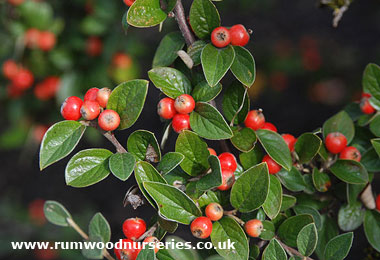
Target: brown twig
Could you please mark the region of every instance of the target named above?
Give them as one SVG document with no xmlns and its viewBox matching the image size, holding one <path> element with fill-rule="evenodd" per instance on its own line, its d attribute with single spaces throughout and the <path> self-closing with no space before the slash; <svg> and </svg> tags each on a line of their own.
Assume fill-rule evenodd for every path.
<svg viewBox="0 0 380 260">
<path fill-rule="evenodd" d="M 186 18 L 183 5 L 181 0 L 178 0 L 174 10 L 175 17 L 179 27 L 186 42 L 187 46 L 188 46 L 192 45 L 195 41 L 195 38 L 193 34 L 188 27 Z"/>
<path fill-rule="evenodd" d="M 158 225 L 156 222 L 153 226 L 142 235 L 141 235 L 137 241 L 142 241 L 147 237 L 149 237 L 153 235 L 156 230 L 158 226 Z"/>
<path fill-rule="evenodd" d="M 235 208 L 234 210 L 226 211 L 225 210 L 223 214 L 227 216 L 229 216 L 236 215 L 237 211 Z"/>
</svg>

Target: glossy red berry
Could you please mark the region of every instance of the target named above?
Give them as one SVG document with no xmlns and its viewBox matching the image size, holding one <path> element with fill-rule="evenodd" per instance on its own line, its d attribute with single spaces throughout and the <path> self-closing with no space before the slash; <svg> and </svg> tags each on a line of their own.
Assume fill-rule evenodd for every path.
<svg viewBox="0 0 380 260">
<path fill-rule="evenodd" d="M 176 113 L 177 113 L 174 106 L 175 101 L 171 98 L 167 97 L 162 99 L 161 99 L 157 106 L 157 112 L 159 116 L 165 119 L 169 119 L 173 118 Z"/>
<path fill-rule="evenodd" d="M 190 124 L 189 119 L 190 119 L 189 115 L 185 114 L 175 114 L 172 121 L 172 126 L 175 132 L 179 133 L 184 130 L 189 130 L 190 128 Z"/>
<path fill-rule="evenodd" d="M 201 238 L 199 239 L 204 239 L 209 237 L 212 231 L 212 223 L 210 219 L 206 217 L 202 216 L 200 217 L 199 217 L 194 220 L 193 221 L 190 226 L 191 231 L 194 237 Z"/>
<path fill-rule="evenodd" d="M 296 144 L 297 140 L 293 135 L 289 134 L 283 134 L 282 136 L 284 140 L 288 146 L 289 150 L 292 152 L 293 152 L 295 147 L 295 142 Z"/>
<path fill-rule="evenodd" d="M 345 148 L 347 144 L 347 140 L 345 136 L 341 133 L 337 132 L 333 132 L 333 133 L 328 134 L 325 140 L 325 143 L 326 147 L 330 153 L 334 154 L 338 154 L 339 153 Z"/>
<path fill-rule="evenodd" d="M 212 148 L 207 148 L 211 156 L 212 155 L 217 156 L 217 155 L 216 151 Z"/>
<path fill-rule="evenodd" d="M 86 52 L 89 56 L 94 57 L 99 56 L 102 52 L 103 48 L 103 44 L 100 38 L 98 37 L 93 36 L 88 38 L 86 44 Z"/>
<path fill-rule="evenodd" d="M 281 170 L 281 166 L 274 161 L 269 155 L 265 155 L 262 161 L 263 162 L 267 163 L 269 174 L 275 174 Z"/>
<path fill-rule="evenodd" d="M 225 47 L 230 44 L 231 40 L 230 34 L 229 30 L 225 27 L 217 27 L 212 31 L 211 38 L 212 44 L 216 47 L 221 48 Z"/>
<path fill-rule="evenodd" d="M 99 90 L 98 88 L 90 88 L 86 93 L 84 97 L 84 101 L 96 101 L 97 97 L 97 94 Z"/>
<path fill-rule="evenodd" d="M 237 46 L 244 46 L 249 42 L 250 36 L 246 29 L 243 25 L 239 24 L 235 25 L 230 28 L 231 41 L 231 44 Z"/>
<path fill-rule="evenodd" d="M 97 93 L 96 101 L 98 102 L 101 107 L 106 108 L 108 101 L 109 98 L 111 94 L 111 90 L 108 88 L 101 88 Z"/>
<path fill-rule="evenodd" d="M 48 100 L 54 97 L 59 89 L 60 85 L 60 80 L 58 77 L 52 76 L 47 78 L 46 79 L 35 86 L 34 90 L 33 90 L 35 95 L 38 99 L 43 100 L 43 101 Z"/>
<path fill-rule="evenodd" d="M 4 76 L 9 79 L 13 79 L 18 73 L 19 71 L 19 67 L 16 63 L 16 62 L 12 60 L 8 60 L 3 63 L 2 70 Z"/>
<path fill-rule="evenodd" d="M 49 51 L 54 48 L 54 47 L 56 43 L 56 38 L 55 34 L 49 31 L 42 31 L 39 36 L 38 43 L 39 48 L 44 51 Z"/>
<path fill-rule="evenodd" d="M 137 243 L 133 241 L 130 239 L 121 239 L 123 240 L 119 241 L 115 244 L 114 251 L 115 255 L 118 260 L 135 260 L 137 257 L 138 252 L 137 249 Z"/>
<path fill-rule="evenodd" d="M 342 159 L 354 160 L 360 162 L 361 158 L 361 154 L 359 150 L 356 147 L 350 146 L 346 147 L 340 152 L 339 158 Z"/>
<path fill-rule="evenodd" d="M 261 129 L 269 130 L 275 132 L 277 132 L 277 130 L 276 126 L 271 123 L 267 122 L 265 122 L 263 126 L 262 125 Z"/>
<path fill-rule="evenodd" d="M 130 56 L 124 53 L 117 53 L 113 56 L 112 61 L 113 65 L 118 68 L 126 68 L 131 66 L 132 64 L 132 60 Z"/>
<path fill-rule="evenodd" d="M 219 203 L 212 203 L 208 204 L 205 210 L 205 215 L 212 221 L 216 221 L 220 220 L 223 216 L 223 213 L 224 211 L 222 207 Z"/>
<path fill-rule="evenodd" d="M 183 95 L 178 96 L 175 100 L 174 106 L 177 112 L 181 114 L 188 114 L 192 112 L 194 110 L 195 106 L 195 101 L 192 96 L 191 96 L 187 94 L 183 94 Z"/>
<path fill-rule="evenodd" d="M 29 88 L 33 85 L 34 79 L 34 77 L 30 70 L 24 69 L 20 69 L 18 73 L 12 78 L 12 81 L 13 85 L 20 89 L 24 90 Z"/>
<path fill-rule="evenodd" d="M 104 110 L 99 116 L 98 121 L 98 125 L 105 131 L 112 131 L 118 128 L 120 124 L 120 117 L 118 113 L 116 111 L 112 110 Z"/>
<path fill-rule="evenodd" d="M 377 194 L 376 203 L 376 208 L 379 212 L 380 210 L 380 193 L 378 196 Z"/>
<path fill-rule="evenodd" d="M 372 95 L 368 93 L 364 93 L 364 91 L 362 94 L 362 98 L 370 98 L 371 96 Z"/>
<path fill-rule="evenodd" d="M 61 107 L 61 114 L 65 120 L 78 120 L 81 118 L 81 114 L 80 111 L 83 104 L 83 102 L 80 98 L 75 96 L 71 96 L 71 97 L 66 98 Z"/>
<path fill-rule="evenodd" d="M 29 48 L 36 48 L 38 45 L 40 37 L 40 31 L 34 28 L 30 28 L 32 29 L 28 29 L 25 33 L 24 38 L 25 45 Z"/>
<path fill-rule="evenodd" d="M 253 219 L 248 221 L 247 221 L 244 226 L 244 228 L 247 234 L 252 237 L 259 237 L 263 229 L 263 225 L 261 221 L 257 219 Z"/>
<path fill-rule="evenodd" d="M 131 6 L 135 1 L 136 0 L 123 0 L 123 1 L 127 6 Z"/>
<path fill-rule="evenodd" d="M 144 220 L 139 218 L 129 218 L 124 221 L 122 229 L 125 236 L 130 239 L 135 240 L 145 233 L 146 229 L 146 224 Z"/>
<path fill-rule="evenodd" d="M 237 167 L 237 162 L 235 156 L 231 153 L 225 152 L 221 154 L 218 157 L 220 161 L 222 171 L 223 169 L 228 170 L 234 172 L 236 171 Z"/>
<path fill-rule="evenodd" d="M 263 127 L 265 123 L 265 118 L 263 114 L 260 110 L 253 110 L 249 111 L 246 118 L 244 122 L 245 126 L 254 130 L 257 130 Z"/>
<path fill-rule="evenodd" d="M 99 102 L 87 100 L 89 101 L 84 101 L 84 102 L 81 108 L 81 113 L 82 117 L 86 120 L 93 120 L 98 117 L 98 116 L 100 113 L 100 107 L 98 103 Z"/>
<path fill-rule="evenodd" d="M 235 177 L 234 172 L 230 171 L 231 170 L 222 169 L 222 183 L 221 185 L 217 187 L 217 189 L 222 191 L 229 190 L 231 188 L 235 181 Z"/>
<path fill-rule="evenodd" d="M 153 236 L 151 236 L 146 238 L 145 238 L 143 242 L 143 243 L 147 243 L 149 244 L 149 248 L 153 248 L 154 245 L 154 250 L 156 254 L 158 252 L 160 248 L 159 249 L 158 243 L 160 242 L 158 238 Z"/>
<path fill-rule="evenodd" d="M 363 98 L 360 103 L 360 108 L 363 113 L 368 114 L 372 114 L 376 111 L 374 107 L 371 105 L 368 98 Z"/>
</svg>

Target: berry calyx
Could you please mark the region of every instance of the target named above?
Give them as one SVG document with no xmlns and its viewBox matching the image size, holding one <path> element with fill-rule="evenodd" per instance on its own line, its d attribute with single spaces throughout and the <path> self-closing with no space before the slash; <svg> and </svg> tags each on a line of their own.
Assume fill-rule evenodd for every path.
<svg viewBox="0 0 380 260">
<path fill-rule="evenodd" d="M 95 101 L 87 100 L 89 101 L 84 101 L 84 102 L 81 108 L 81 113 L 82 117 L 86 120 L 92 120 L 96 118 L 97 118 L 100 113 L 100 109 L 99 104 Z"/>
<path fill-rule="evenodd" d="M 136 0 L 123 0 L 123 1 L 127 6 L 131 6 L 135 1 Z"/>
<path fill-rule="evenodd" d="M 244 228 L 247 234 L 252 237 L 259 237 L 263 229 L 263 225 L 261 221 L 257 219 L 253 219 L 248 221 L 247 221 L 244 226 Z"/>
<path fill-rule="evenodd" d="M 96 101 L 97 98 L 97 94 L 99 90 L 98 88 L 93 88 L 89 89 L 86 93 L 84 97 L 84 101 Z"/>
<path fill-rule="evenodd" d="M 112 110 L 108 109 L 110 110 L 104 110 L 99 116 L 98 121 L 98 125 L 105 131 L 112 131 L 118 128 L 120 124 L 120 117 L 118 113 L 116 111 Z"/>
<path fill-rule="evenodd" d="M 159 249 L 158 243 L 160 242 L 158 238 L 153 236 L 149 236 L 151 237 L 146 237 L 143 242 L 143 243 L 147 243 L 149 244 L 149 248 L 153 248 L 154 245 L 154 250 L 156 254 L 158 252 L 160 248 Z"/>
<path fill-rule="evenodd" d="M 262 161 L 263 162 L 267 163 L 269 174 L 275 174 L 281 170 L 281 166 L 274 161 L 269 155 L 265 155 Z"/>
<path fill-rule="evenodd" d="M 222 207 L 219 203 L 212 203 L 208 204 L 205 210 L 205 213 L 208 218 L 212 221 L 217 221 L 223 217 L 223 213 L 224 211 Z"/>
<path fill-rule="evenodd" d="M 78 120 L 81 118 L 81 114 L 80 111 L 83 104 L 83 102 L 80 98 L 75 96 L 71 96 L 71 97 L 66 98 L 61 107 L 61 114 L 65 120 Z"/>
<path fill-rule="evenodd" d="M 379 212 L 380 210 L 380 193 L 378 196 L 377 194 L 376 203 L 376 208 Z"/>
<path fill-rule="evenodd" d="M 13 79 L 18 73 L 19 71 L 19 67 L 16 63 L 16 62 L 12 60 L 8 60 L 3 63 L 2 70 L 4 76 L 9 79 Z"/>
<path fill-rule="evenodd" d="M 136 242 L 135 242 L 130 239 L 121 239 L 123 240 L 119 241 L 115 244 L 114 251 L 115 255 L 118 260 L 135 260 L 137 257 Z"/>
<path fill-rule="evenodd" d="M 257 130 L 263 127 L 265 123 L 265 118 L 261 110 L 252 110 L 250 111 L 249 111 L 246 118 L 244 122 L 245 126 L 254 130 Z"/>
<path fill-rule="evenodd" d="M 360 107 L 361 111 L 365 114 L 372 114 L 376 111 L 374 107 L 371 105 L 368 98 L 363 98 L 360 103 Z"/>
<path fill-rule="evenodd" d="M 239 24 L 232 26 L 230 29 L 231 40 L 231 44 L 237 46 L 244 46 L 249 42 L 250 36 L 245 27 L 241 24 Z"/>
<path fill-rule="evenodd" d="M 217 156 L 217 155 L 216 151 L 212 148 L 207 148 L 210 154 L 210 155 L 214 155 Z"/>
<path fill-rule="evenodd" d="M 235 181 L 235 177 L 234 172 L 230 171 L 231 170 L 222 169 L 222 183 L 221 185 L 217 187 L 217 189 L 222 191 L 229 190 L 231 188 Z"/>
<path fill-rule="evenodd" d="M 231 153 L 225 152 L 221 154 L 218 157 L 220 161 L 222 171 L 224 169 L 230 171 L 235 172 L 237 168 L 237 162 L 235 156 Z"/>
<path fill-rule="evenodd" d="M 108 88 L 101 88 L 97 93 L 96 101 L 98 102 L 101 107 L 106 108 L 108 101 L 109 98 L 111 94 L 111 90 Z"/>
<path fill-rule="evenodd" d="M 38 45 L 40 49 L 44 51 L 48 51 L 54 48 L 56 42 L 56 38 L 55 34 L 49 31 L 41 31 L 38 40 Z"/>
<path fill-rule="evenodd" d="M 12 82 L 14 86 L 22 90 L 24 90 L 30 88 L 33 84 L 34 80 L 34 76 L 33 75 L 29 70 L 25 69 L 20 69 L 18 73 L 12 78 Z"/>
<path fill-rule="evenodd" d="M 130 218 L 125 220 L 122 227 L 123 232 L 126 237 L 130 239 L 135 240 L 145 233 L 146 229 L 146 224 L 144 220 L 136 217 L 137 218 Z"/>
<path fill-rule="evenodd" d="M 103 44 L 100 38 L 98 37 L 93 36 L 88 38 L 86 44 L 86 52 L 89 56 L 94 57 L 99 56 L 102 52 L 103 48 Z"/>
<path fill-rule="evenodd" d="M 174 106 L 177 112 L 181 114 L 188 114 L 192 112 L 194 110 L 195 106 L 195 101 L 192 96 L 191 96 L 187 94 L 183 94 L 183 95 L 178 96 L 175 100 Z"/>
<path fill-rule="evenodd" d="M 347 144 L 347 140 L 345 136 L 341 133 L 337 132 L 333 132 L 328 134 L 325 140 L 325 143 L 326 147 L 330 153 L 335 154 L 337 154 L 341 152 L 345 148 Z"/>
<path fill-rule="evenodd" d="M 175 102 L 174 99 L 167 97 L 162 99 L 161 99 L 157 106 L 157 112 L 159 116 L 165 119 L 169 119 L 173 118 L 176 113 L 177 113 L 175 108 L 174 105 Z"/>
<path fill-rule="evenodd" d="M 277 132 L 277 129 L 275 125 L 271 123 L 267 122 L 265 122 L 263 126 L 262 125 L 261 129 L 269 130 L 275 132 Z"/>
<path fill-rule="evenodd" d="M 201 239 L 204 239 L 209 237 L 212 231 L 212 223 L 210 219 L 206 217 L 202 216 L 197 218 L 191 223 L 190 228 L 193 235 L 194 236 Z"/>
<path fill-rule="evenodd" d="M 354 160 L 360 162 L 361 158 L 361 154 L 359 150 L 356 147 L 350 146 L 346 147 L 340 152 L 339 158 L 342 159 Z"/>
<path fill-rule="evenodd" d="M 189 130 L 190 128 L 190 124 L 189 119 L 190 119 L 189 115 L 185 114 L 175 114 L 172 121 L 172 126 L 175 132 L 179 133 L 184 130 Z"/>
<path fill-rule="evenodd" d="M 215 28 L 212 32 L 211 37 L 212 44 L 216 47 L 221 48 L 226 47 L 229 43 L 230 45 L 231 39 L 229 30 L 225 27 L 221 27 L 223 26 Z"/>
<path fill-rule="evenodd" d="M 297 140 L 293 135 L 289 134 L 283 134 L 282 136 L 288 147 L 291 153 L 292 151 L 293 153 L 295 146 L 295 142 L 296 144 Z"/>
</svg>

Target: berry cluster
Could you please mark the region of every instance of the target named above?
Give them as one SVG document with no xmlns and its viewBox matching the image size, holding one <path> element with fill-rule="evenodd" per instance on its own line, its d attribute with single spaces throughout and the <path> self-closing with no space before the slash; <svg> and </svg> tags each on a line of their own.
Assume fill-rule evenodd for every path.
<svg viewBox="0 0 380 260">
<path fill-rule="evenodd" d="M 228 28 L 221 26 L 214 29 L 211 35 L 211 41 L 214 46 L 220 48 L 226 47 L 227 45 L 231 44 L 235 46 L 244 46 L 249 42 L 250 36 L 249 32 L 246 29 L 242 24 L 237 24 L 228 29 Z"/>
<path fill-rule="evenodd" d="M 55 34 L 49 31 L 41 31 L 37 29 L 33 28 L 27 30 L 24 36 L 25 45 L 29 48 L 34 49 L 34 48 L 38 48 L 44 51 L 49 51 L 54 48 L 54 47 L 56 43 L 56 38 Z"/>
<path fill-rule="evenodd" d="M 61 107 L 61 113 L 64 119 L 69 120 L 78 120 L 82 118 L 89 121 L 98 118 L 98 123 L 99 127 L 105 131 L 113 131 L 119 126 L 120 122 L 120 117 L 116 111 L 108 109 L 105 109 L 107 105 L 111 92 L 111 90 L 107 88 L 97 89 L 99 88 L 90 88 L 86 93 L 84 97 L 84 101 L 78 97 L 74 96 L 68 97 L 63 103 Z"/>
<path fill-rule="evenodd" d="M 157 107 L 157 112 L 160 117 L 167 120 L 172 119 L 172 126 L 174 130 L 178 133 L 184 130 L 190 130 L 190 118 L 189 114 L 194 110 L 195 106 L 195 102 L 192 96 L 186 94 L 178 96 L 175 100 L 171 98 L 167 97 L 160 100 Z"/>
<path fill-rule="evenodd" d="M 355 147 L 351 146 L 347 146 L 347 140 L 345 136 L 341 133 L 337 132 L 333 132 L 328 134 L 325 139 L 325 145 L 328 151 L 333 154 L 339 154 L 339 158 L 342 159 L 354 160 L 360 162 L 361 158 L 361 154 L 359 150 Z"/>
<path fill-rule="evenodd" d="M 29 70 L 16 63 L 16 62 L 12 60 L 8 60 L 3 63 L 2 70 L 4 77 L 11 81 L 11 84 L 7 87 L 8 93 L 10 97 L 17 97 L 21 96 L 24 92 L 24 91 L 28 89 L 32 86 L 34 82 L 34 78 L 33 73 Z"/>
<path fill-rule="evenodd" d="M 370 104 L 369 99 L 371 96 L 370 94 L 366 93 L 362 93 L 362 97 L 360 103 L 360 108 L 363 113 L 368 114 L 374 114 L 372 113 L 376 112 L 375 108 Z"/>
</svg>

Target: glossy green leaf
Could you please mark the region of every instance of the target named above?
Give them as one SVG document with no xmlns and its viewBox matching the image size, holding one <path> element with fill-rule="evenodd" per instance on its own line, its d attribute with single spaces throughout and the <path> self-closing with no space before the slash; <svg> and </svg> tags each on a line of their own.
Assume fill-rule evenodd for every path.
<svg viewBox="0 0 380 260">
<path fill-rule="evenodd" d="M 147 248 L 143 248 L 138 254 L 136 260 L 157 260 L 155 252 L 153 248 L 145 247 Z"/>
<path fill-rule="evenodd" d="M 292 247 L 296 247 L 298 245 L 297 244 L 296 240 L 299 233 L 303 227 L 311 223 L 313 223 L 313 219 L 311 215 L 305 214 L 301 214 L 303 215 L 299 215 L 290 217 L 283 222 L 280 226 L 278 230 L 278 235 L 281 240 L 282 241 L 287 245 Z"/>
<path fill-rule="evenodd" d="M 129 178 L 132 173 L 135 166 L 135 162 L 136 162 L 135 158 L 132 154 L 128 153 L 116 153 L 111 156 L 109 160 L 109 167 L 113 175 L 123 181 L 125 181 Z"/>
<path fill-rule="evenodd" d="M 369 100 L 372 106 L 373 105 L 376 109 L 380 109 L 380 68 L 377 64 L 369 63 L 365 69 L 362 82 L 364 92 L 367 93 L 371 94 L 371 98 Z"/>
<path fill-rule="evenodd" d="M 206 175 L 199 180 L 196 184 L 196 188 L 199 190 L 204 191 L 220 186 L 222 183 L 222 172 L 220 164 L 220 162 L 217 156 L 211 155 L 207 158 L 211 168 L 211 172 Z"/>
<path fill-rule="evenodd" d="M 371 246 L 377 250 L 379 253 L 380 251 L 380 213 L 373 210 L 374 211 L 367 210 L 365 214 L 364 223 L 364 227 L 365 235 L 367 239 Z"/>
<path fill-rule="evenodd" d="M 255 145 L 254 149 L 250 150 L 252 151 L 240 153 L 239 158 L 242 165 L 244 169 L 248 169 L 257 164 L 261 162 L 264 155 L 264 153 L 260 145 Z"/>
<path fill-rule="evenodd" d="M 363 152 L 361 160 L 360 162 L 365 168 L 368 172 L 376 172 L 380 171 L 380 162 L 379 157 L 375 149 L 371 148 L 364 153 Z"/>
<path fill-rule="evenodd" d="M 277 239 L 272 239 L 268 245 L 263 252 L 262 260 L 287 260 L 287 256 L 285 251 L 284 249 L 278 241 Z"/>
<path fill-rule="evenodd" d="M 320 213 L 314 208 L 310 206 L 304 205 L 298 205 L 293 208 L 296 214 L 299 215 L 304 214 L 308 214 L 312 216 L 313 217 L 313 221 L 315 224 L 318 230 L 320 230 L 322 226 L 322 221 Z"/>
<path fill-rule="evenodd" d="M 193 61 L 195 67 L 201 63 L 201 53 L 203 49 L 207 44 L 207 43 L 201 40 L 197 41 L 196 40 L 193 44 L 188 47 L 187 52 Z"/>
<path fill-rule="evenodd" d="M 324 258 L 324 251 L 327 244 L 331 239 L 339 234 L 338 225 L 337 227 L 336 221 L 332 219 L 325 215 L 322 215 L 322 227 L 318 232 L 318 241 L 317 246 L 315 252 L 317 254 L 318 258 L 323 260 Z"/>
<path fill-rule="evenodd" d="M 338 214 L 338 224 L 341 230 L 346 231 L 352 231 L 359 227 L 363 223 L 365 212 L 366 211 L 362 209 L 362 204 L 359 202 L 357 202 L 353 204 L 348 204 L 341 206 L 341 207 Z"/>
<path fill-rule="evenodd" d="M 129 152 L 135 156 L 137 160 L 145 160 L 151 162 L 157 162 L 161 160 L 161 152 L 156 138 L 153 133 L 146 130 L 137 130 L 131 134 L 128 138 L 127 143 L 127 148 Z"/>
<path fill-rule="evenodd" d="M 351 248 L 353 240 L 353 233 L 351 232 L 339 235 L 331 239 L 327 244 L 325 250 L 324 255 L 325 260 L 341 260 L 345 259 L 349 252 Z"/>
<path fill-rule="evenodd" d="M 316 135 L 312 133 L 304 133 L 298 138 L 296 143 L 295 146 L 295 151 L 296 151 L 299 158 L 299 163 L 304 163 L 308 162 L 314 158 L 314 157 L 318 152 L 322 143 L 322 140 Z"/>
<path fill-rule="evenodd" d="M 183 48 L 185 44 L 185 42 L 181 32 L 170 32 L 172 33 L 167 34 L 161 41 L 157 49 L 154 57 L 152 66 L 153 68 L 158 67 L 163 67 L 170 66 L 175 60 L 178 56 L 177 52 Z"/>
<path fill-rule="evenodd" d="M 194 32 L 200 39 L 204 39 L 210 37 L 211 33 L 215 28 L 220 26 L 220 17 L 218 11 L 213 3 L 209 0 L 194 0 L 191 6 L 189 17 L 191 27 Z"/>
<path fill-rule="evenodd" d="M 346 137 L 348 145 L 351 142 L 355 134 L 355 130 L 354 125 L 351 119 L 348 114 L 344 111 L 342 111 L 327 120 L 323 125 L 323 134 L 325 138 L 330 133 L 335 132 L 339 132 L 343 134 Z"/>
<path fill-rule="evenodd" d="M 348 204 L 355 204 L 358 200 L 359 195 L 363 190 L 366 186 L 366 184 L 348 184 L 347 182 L 346 186 L 347 200 Z"/>
<path fill-rule="evenodd" d="M 220 83 L 213 87 L 210 87 L 207 82 L 208 81 L 203 81 L 201 82 L 195 86 L 192 92 L 192 96 L 196 102 L 208 102 L 214 99 L 220 93 L 222 89 L 222 85 Z"/>
<path fill-rule="evenodd" d="M 103 250 L 96 247 L 93 248 L 89 247 L 83 247 L 81 251 L 83 256 L 88 259 L 103 259 L 103 254 L 102 256 Z M 90 237 L 89 242 L 94 244 L 101 243 L 102 243 L 102 238 L 99 236 L 92 236 L 94 237 Z"/>
<path fill-rule="evenodd" d="M 280 212 L 282 201 L 282 187 L 280 182 L 274 175 L 270 175 L 270 183 L 269 188 L 268 195 L 263 205 L 262 206 L 266 214 L 270 219 L 274 219 L 278 214 Z"/>
<path fill-rule="evenodd" d="M 229 196 L 225 193 L 221 191 L 217 190 L 215 191 L 208 191 L 203 194 L 198 200 L 199 207 L 203 208 L 204 207 L 213 202 L 215 202 L 220 204 L 223 206 L 228 205 L 229 203 Z"/>
<path fill-rule="evenodd" d="M 170 233 L 174 233 L 177 229 L 178 227 L 178 223 L 176 222 L 166 220 L 160 217 L 158 217 L 158 223 L 161 228 Z"/>
<path fill-rule="evenodd" d="M 375 138 L 377 139 L 371 139 L 371 142 L 374 149 L 379 157 L 380 157 L 380 138 Z"/>
<path fill-rule="evenodd" d="M 168 15 L 161 9 L 159 0 L 136 0 L 133 5 L 129 8 L 127 16 L 127 20 L 129 24 L 135 27 L 140 27 L 142 28 L 147 27 L 151 27 L 159 24 L 165 20 Z"/>
<path fill-rule="evenodd" d="M 289 190 L 295 192 L 303 191 L 305 189 L 306 185 L 303 178 L 301 173 L 294 167 L 292 167 L 291 171 L 286 171 L 285 169 L 281 169 L 276 175 L 280 180 L 283 185 Z"/>
<path fill-rule="evenodd" d="M 44 207 L 44 214 L 47 220 L 53 224 L 66 227 L 69 226 L 67 219 L 72 219 L 71 215 L 63 205 L 56 201 L 53 201 L 49 200 L 45 202 Z"/>
<path fill-rule="evenodd" d="M 271 240 L 275 235 L 275 227 L 273 223 L 267 220 L 263 220 L 262 222 L 263 226 L 263 229 L 259 237 L 260 239 L 265 240 Z M 264 217 L 265 219 L 265 216 Z"/>
<path fill-rule="evenodd" d="M 256 73 L 255 62 L 255 61 L 252 55 L 248 50 L 243 47 L 237 46 L 233 46 L 233 47 L 235 51 L 235 58 L 233 63 L 231 67 L 231 70 L 234 75 L 241 83 L 247 87 L 251 87 L 255 80 Z"/>
<path fill-rule="evenodd" d="M 312 177 L 314 186 L 318 192 L 326 192 L 331 185 L 331 181 L 329 175 L 325 173 L 319 171 L 318 168 L 315 167 L 313 170 Z"/>
<path fill-rule="evenodd" d="M 237 149 L 243 152 L 248 152 L 252 150 L 255 146 L 257 139 L 255 132 L 250 128 L 244 128 L 238 129 L 240 128 L 234 128 L 233 131 L 234 136 L 231 138 L 231 142 L 234 146 Z"/>
<path fill-rule="evenodd" d="M 183 161 L 185 157 L 181 153 L 173 152 L 168 152 L 163 156 L 161 161 L 160 162 L 157 167 L 157 170 L 163 175 L 164 175 L 170 172 L 174 169 Z"/>
<path fill-rule="evenodd" d="M 368 175 L 367 171 L 363 166 L 363 165 L 358 162 L 351 160 L 338 160 L 337 162 L 333 164 L 330 168 L 331 171 L 336 177 L 345 182 L 353 184 L 364 184 L 368 182 Z"/>
<path fill-rule="evenodd" d="M 318 236 L 316 227 L 314 223 L 312 223 L 303 227 L 299 233 L 297 237 L 297 247 L 300 253 L 305 256 L 309 256 L 313 253 L 315 249 L 317 244 Z"/>
<path fill-rule="evenodd" d="M 96 213 L 91 220 L 89 224 L 89 237 L 91 238 L 96 236 L 101 237 L 103 243 L 106 243 L 110 241 L 111 237 L 111 229 L 109 224 L 102 214 L 100 213 Z"/>
<path fill-rule="evenodd" d="M 223 113 L 227 120 L 230 122 L 234 119 L 234 124 L 239 124 L 243 123 L 249 111 L 250 104 L 248 94 L 246 89 L 239 81 L 234 81 L 227 89 L 224 94 L 223 99 L 222 105 Z M 237 116 L 235 116 L 239 110 L 243 103 L 243 105 L 243 106 Z M 244 100 L 244 105 L 243 102 Z"/>
<path fill-rule="evenodd" d="M 285 194 L 283 194 L 282 199 L 281 209 L 280 210 L 281 212 L 286 210 L 292 207 L 296 204 L 297 199 L 293 196 Z"/>
<path fill-rule="evenodd" d="M 168 243 L 173 243 L 171 244 L 176 245 L 178 246 L 169 247 L 166 249 L 171 257 L 173 258 L 171 259 L 191 260 L 200 260 L 200 256 L 198 255 L 197 251 L 192 248 L 186 248 L 182 245 L 185 245 L 186 241 L 178 237 L 174 236 L 168 236 L 165 242 Z M 159 252 L 161 251 L 160 249 Z"/>
<path fill-rule="evenodd" d="M 369 127 L 369 128 L 372 133 L 377 137 L 380 137 L 380 115 L 375 116 L 370 122 Z"/>
</svg>

